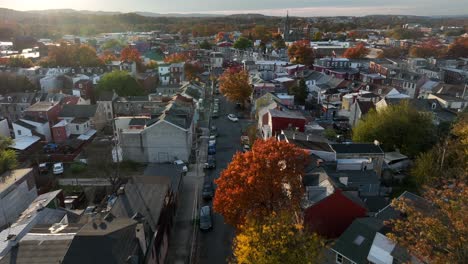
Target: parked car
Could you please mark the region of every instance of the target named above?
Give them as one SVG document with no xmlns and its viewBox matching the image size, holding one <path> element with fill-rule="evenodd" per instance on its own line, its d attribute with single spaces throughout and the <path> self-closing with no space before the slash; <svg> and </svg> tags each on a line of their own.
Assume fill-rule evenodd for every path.
<svg viewBox="0 0 468 264">
<path fill-rule="evenodd" d="M 237 115 L 231 114 L 230 114 L 227 116 L 230 121 L 234 122 L 238 122 L 239 119 L 235 116 Z"/>
<path fill-rule="evenodd" d="M 208 149 L 208 155 L 215 155 L 216 153 L 216 148 L 213 146 L 209 146 Z"/>
<path fill-rule="evenodd" d="M 39 173 L 48 173 L 49 171 L 49 164 L 47 163 L 40 163 L 38 167 Z"/>
<path fill-rule="evenodd" d="M 207 161 L 204 165 L 204 168 L 207 169 L 212 169 L 216 168 L 216 161 L 215 156 L 211 155 L 208 155 Z"/>
<path fill-rule="evenodd" d="M 202 206 L 200 210 L 200 230 L 205 231 L 211 230 L 213 227 L 212 215 L 212 211 L 210 206 Z"/>
<path fill-rule="evenodd" d="M 58 149 L 58 145 L 53 143 L 49 143 L 44 146 L 43 147 L 43 151 L 46 153 L 53 153 L 57 151 Z"/>
<path fill-rule="evenodd" d="M 219 116 L 218 111 L 213 111 L 212 116 L 214 118 L 220 117 Z"/>
<path fill-rule="evenodd" d="M 218 135 L 218 131 L 216 126 L 211 126 L 210 133 L 210 140 L 212 136 L 215 137 L 219 136 Z"/>
<path fill-rule="evenodd" d="M 186 165 L 184 161 L 180 160 L 175 160 L 174 163 L 176 165 L 178 165 L 182 167 L 182 171 L 185 172 L 189 171 L 188 170 L 188 167 Z"/>
<path fill-rule="evenodd" d="M 248 151 L 250 151 L 250 146 L 248 145 L 243 145 L 243 149 L 242 150 L 244 153 Z"/>
<path fill-rule="evenodd" d="M 214 196 L 214 187 L 212 182 L 205 182 L 202 191 L 202 198 L 206 200 L 209 200 L 213 198 Z"/>
<path fill-rule="evenodd" d="M 250 138 L 247 136 L 241 136 L 241 144 L 245 145 L 249 145 L 250 143 Z"/>
<path fill-rule="evenodd" d="M 211 135 L 209 141 L 209 146 L 216 146 L 216 138 L 211 138 Z"/>
<path fill-rule="evenodd" d="M 61 163 L 55 163 L 53 166 L 53 174 L 57 175 L 62 174 L 63 174 L 64 170 L 64 168 L 63 163 L 59 162 Z"/>
<path fill-rule="evenodd" d="M 86 208 L 83 213 L 84 215 L 93 214 L 94 210 L 95 212 L 96 206 L 92 205 L 87 207 Z"/>
</svg>

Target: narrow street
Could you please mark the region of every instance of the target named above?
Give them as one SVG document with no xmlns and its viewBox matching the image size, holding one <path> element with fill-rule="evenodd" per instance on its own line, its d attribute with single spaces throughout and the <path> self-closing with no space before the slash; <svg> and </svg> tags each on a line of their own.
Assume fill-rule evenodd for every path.
<svg viewBox="0 0 468 264">
<path fill-rule="evenodd" d="M 212 120 L 212 124 L 218 128 L 218 133 L 216 155 L 217 166 L 215 170 L 206 171 L 205 181 L 212 181 L 220 176 L 221 171 L 225 169 L 232 158 L 236 151 L 241 151 L 240 139 L 241 133 L 249 124 L 248 120 L 243 119 L 239 119 L 239 122 L 235 123 L 227 119 L 227 114 L 232 113 L 237 114 L 234 104 L 226 101 L 222 96 L 216 96 L 220 101 L 220 114 L 218 118 Z M 214 214 L 214 219 L 213 230 L 208 232 L 199 232 L 198 243 L 198 261 L 195 263 L 227 263 L 227 259 L 231 256 L 232 252 L 231 248 L 234 235 L 234 228 L 224 223 L 223 217 L 218 214 Z"/>
</svg>

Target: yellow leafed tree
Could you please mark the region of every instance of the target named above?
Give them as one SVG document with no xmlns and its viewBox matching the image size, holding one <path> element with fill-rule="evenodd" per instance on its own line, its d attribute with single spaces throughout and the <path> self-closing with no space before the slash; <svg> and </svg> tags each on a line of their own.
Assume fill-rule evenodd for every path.
<svg viewBox="0 0 468 264">
<path fill-rule="evenodd" d="M 235 238 L 233 247 L 234 257 L 232 263 L 247 264 L 281 264 L 285 263 L 292 264 L 310 264 L 319 263 L 321 259 L 321 253 L 324 245 L 322 240 L 315 234 L 310 234 L 304 231 L 303 225 L 296 223 L 290 213 L 284 212 L 280 213 L 274 213 L 260 222 L 255 218 L 249 218 L 246 223 L 239 229 L 240 233 Z"/>
</svg>

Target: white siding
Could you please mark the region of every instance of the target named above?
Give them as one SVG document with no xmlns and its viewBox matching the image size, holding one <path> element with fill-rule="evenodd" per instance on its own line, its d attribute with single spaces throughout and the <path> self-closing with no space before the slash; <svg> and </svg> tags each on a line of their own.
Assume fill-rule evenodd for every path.
<svg viewBox="0 0 468 264">
<path fill-rule="evenodd" d="M 17 123 L 13 123 L 13 127 L 15 138 L 23 137 L 24 136 L 32 136 L 32 131 L 29 129 L 16 124 Z"/>
</svg>

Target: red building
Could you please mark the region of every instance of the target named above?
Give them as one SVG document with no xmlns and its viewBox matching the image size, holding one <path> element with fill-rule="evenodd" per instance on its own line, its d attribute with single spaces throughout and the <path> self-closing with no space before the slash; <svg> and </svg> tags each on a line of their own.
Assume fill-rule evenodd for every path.
<svg viewBox="0 0 468 264">
<path fill-rule="evenodd" d="M 280 134 L 281 130 L 285 130 L 289 128 L 298 128 L 299 131 L 304 132 L 306 122 L 306 118 L 299 112 L 288 110 L 281 107 L 280 108 L 270 109 L 262 116 L 262 129 L 263 137 L 268 138 Z"/>
<path fill-rule="evenodd" d="M 61 121 L 53 126 L 52 129 L 52 134 L 54 141 L 55 142 L 59 143 L 60 142 L 65 142 L 68 138 L 70 134 L 70 132 L 67 126 L 67 122 L 64 120 Z"/>
<path fill-rule="evenodd" d="M 28 108 L 25 111 L 25 115 L 28 116 L 35 117 L 43 119 L 46 119 L 51 127 L 56 123 L 58 122 L 58 116 L 60 112 L 62 109 L 62 107 L 60 103 L 56 101 L 52 102 L 45 101 L 41 102 L 38 102 L 32 105 Z"/>
<path fill-rule="evenodd" d="M 347 194 L 336 188 L 334 193 L 316 203 L 304 210 L 304 224 L 309 230 L 327 238 L 336 238 L 340 236 L 356 218 L 365 217 L 367 212 L 367 209 L 357 201 L 358 197 L 355 198 L 348 194 Z"/>
</svg>

